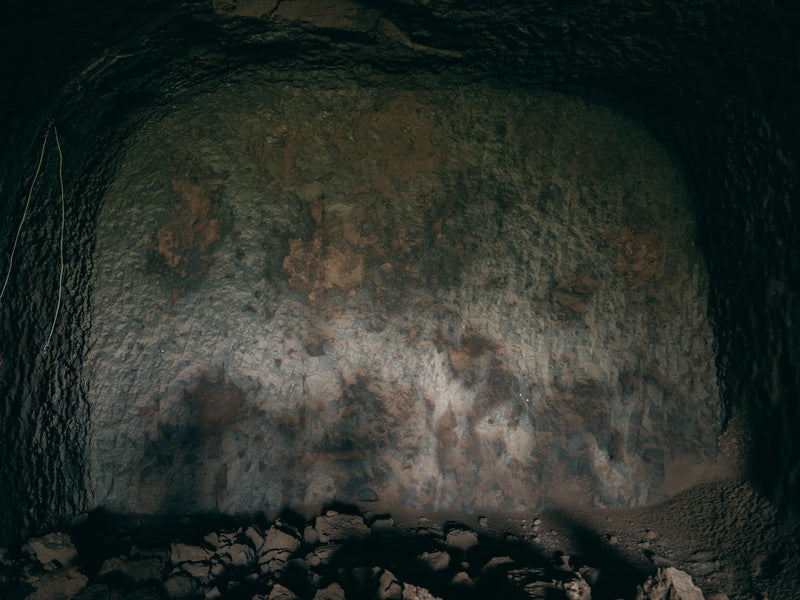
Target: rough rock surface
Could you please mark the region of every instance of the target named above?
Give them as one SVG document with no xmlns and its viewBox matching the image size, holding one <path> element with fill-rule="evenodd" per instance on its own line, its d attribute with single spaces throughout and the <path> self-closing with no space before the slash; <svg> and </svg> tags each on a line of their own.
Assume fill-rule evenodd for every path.
<svg viewBox="0 0 800 600">
<path fill-rule="evenodd" d="M 340 500 L 434 509 L 533 509 L 565 494 L 596 506 L 640 506 L 715 477 L 721 414 L 706 307 L 707 287 L 684 182 L 671 157 L 631 118 L 571 95 L 496 90 L 479 84 L 454 89 L 400 78 L 372 87 L 345 82 L 320 90 L 301 77 L 289 85 L 272 83 L 257 71 L 235 84 L 167 110 L 133 135 L 99 216 L 94 257 L 90 472 L 94 501 L 115 510 L 147 513 L 216 510 L 235 513 Z M 161 247 L 168 229 L 170 254 Z"/>
</svg>

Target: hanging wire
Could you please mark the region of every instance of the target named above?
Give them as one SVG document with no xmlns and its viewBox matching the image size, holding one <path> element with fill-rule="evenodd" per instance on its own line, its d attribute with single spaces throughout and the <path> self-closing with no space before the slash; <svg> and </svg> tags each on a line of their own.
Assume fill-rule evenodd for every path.
<svg viewBox="0 0 800 600">
<path fill-rule="evenodd" d="M 45 152 L 46 144 L 50 128 L 48 127 L 43 140 L 39 159 L 35 174 L 30 187 L 22 217 L 19 224 L 9 259 L 9 263 L 6 275 L 0 295 L 1 302 L 5 293 L 11 274 L 15 253 L 18 243 L 20 234 L 27 215 L 35 185 L 40 173 Z"/>
<path fill-rule="evenodd" d="M 52 323 L 44 348 L 47 349 L 53 334 L 59 314 L 63 290 L 64 256 L 65 213 L 65 198 L 63 176 L 63 156 L 56 126 L 53 124 L 53 131 L 59 157 L 59 175 L 60 197 L 61 218 L 59 242 L 59 256 L 60 266 L 58 282 L 58 293 L 56 306 Z"/>
<path fill-rule="evenodd" d="M 57 130 L 55 124 L 51 123 L 45 132 L 36 170 L 28 192 L 24 210 L 18 226 L 9 259 L 8 267 L 0 294 L 0 302 L 3 299 L 10 279 L 15 255 L 19 242 L 20 234 L 28 214 L 33 193 L 41 171 L 50 129 L 53 131 L 59 158 L 59 166 L 58 171 L 59 181 L 61 218 L 59 240 L 59 262 L 58 291 L 57 300 L 52 323 L 43 348 L 48 348 L 53 335 L 60 311 L 63 294 L 63 278 L 65 266 L 64 257 L 65 222 L 65 194 L 63 176 L 63 155 Z"/>
</svg>

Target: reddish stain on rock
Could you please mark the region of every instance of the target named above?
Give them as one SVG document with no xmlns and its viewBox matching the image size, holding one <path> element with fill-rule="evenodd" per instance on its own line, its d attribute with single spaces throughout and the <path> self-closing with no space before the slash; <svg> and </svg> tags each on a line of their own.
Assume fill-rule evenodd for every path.
<svg viewBox="0 0 800 600">
<path fill-rule="evenodd" d="M 151 247 L 151 252 L 160 264 L 161 269 L 187 280 L 196 280 L 205 276 L 214 259 L 213 252 L 216 245 L 222 238 L 220 219 L 216 215 L 214 198 L 219 188 L 219 184 L 215 182 L 197 182 L 175 177 L 172 181 L 173 190 L 179 195 L 172 218 L 157 231 Z"/>
</svg>

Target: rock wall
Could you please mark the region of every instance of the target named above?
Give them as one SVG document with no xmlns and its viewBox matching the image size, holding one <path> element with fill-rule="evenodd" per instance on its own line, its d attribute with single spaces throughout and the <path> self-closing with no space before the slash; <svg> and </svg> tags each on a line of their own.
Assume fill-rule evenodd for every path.
<svg viewBox="0 0 800 600">
<path fill-rule="evenodd" d="M 312 77 L 274 84 L 251 72 L 234 84 L 163 112 L 130 139 L 119 173 L 110 185 L 97 223 L 90 395 L 91 428 L 90 473 L 94 503 L 122 512 L 221 511 L 230 513 L 359 500 L 430 509 L 523 509 L 566 499 L 599 506 L 642 505 L 714 475 L 720 414 L 709 328 L 705 315 L 707 289 L 683 181 L 674 160 L 634 120 L 576 97 L 553 93 L 505 91 L 482 85 L 454 89 L 408 78 L 390 78 L 372 87 L 344 82 L 332 88 L 315 87 Z"/>
</svg>

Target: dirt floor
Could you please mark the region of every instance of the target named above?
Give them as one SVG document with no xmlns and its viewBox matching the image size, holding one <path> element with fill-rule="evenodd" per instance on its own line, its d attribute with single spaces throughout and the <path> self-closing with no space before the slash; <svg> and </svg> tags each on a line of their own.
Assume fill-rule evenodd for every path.
<svg viewBox="0 0 800 600">
<path fill-rule="evenodd" d="M 635 509 L 593 510 L 564 505 L 544 512 L 538 517 L 502 514 L 484 515 L 485 520 L 464 523 L 500 536 L 515 535 L 530 542 L 547 554 L 563 552 L 577 563 L 591 565 L 606 573 L 608 587 L 600 593 L 606 598 L 606 591 L 626 588 L 624 581 L 653 567 L 674 566 L 688 573 L 709 599 L 716 598 L 774 600 L 800 598 L 800 524 L 796 520 L 780 517 L 774 508 L 745 482 L 723 482 L 695 487 L 659 505 Z M 412 528 L 419 525 L 420 517 L 412 514 L 395 515 L 399 523 Z M 431 522 L 441 522 L 459 518 L 454 515 L 429 515 L 421 519 Z M 599 595 L 593 585 L 593 598 Z"/>
</svg>

